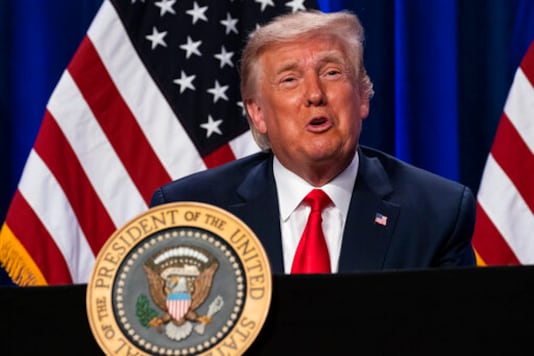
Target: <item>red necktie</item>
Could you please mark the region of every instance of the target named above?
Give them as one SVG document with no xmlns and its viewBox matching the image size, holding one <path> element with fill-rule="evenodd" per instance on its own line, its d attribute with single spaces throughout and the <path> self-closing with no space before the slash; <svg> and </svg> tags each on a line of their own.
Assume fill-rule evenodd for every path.
<svg viewBox="0 0 534 356">
<path fill-rule="evenodd" d="M 304 198 L 304 202 L 311 205 L 311 211 L 306 225 L 304 231 L 297 248 L 292 266 L 291 273 L 330 273 L 330 259 L 328 249 L 321 225 L 322 224 L 321 211 L 332 202 L 326 193 L 319 189 L 314 189 Z"/>
</svg>

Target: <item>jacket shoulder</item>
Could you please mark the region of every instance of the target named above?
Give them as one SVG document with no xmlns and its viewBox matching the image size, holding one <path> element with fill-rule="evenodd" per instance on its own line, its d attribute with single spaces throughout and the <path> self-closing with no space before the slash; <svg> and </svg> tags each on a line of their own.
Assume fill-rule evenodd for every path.
<svg viewBox="0 0 534 356">
<path fill-rule="evenodd" d="M 198 201 L 213 202 L 224 193 L 236 191 L 238 186 L 253 168 L 269 160 L 273 155 L 269 152 L 258 152 L 230 162 L 214 168 L 208 169 L 177 179 L 162 186 L 155 190 L 152 196 L 150 206 L 152 206 L 174 201 L 183 201 L 187 200 Z"/>
<path fill-rule="evenodd" d="M 364 158 L 377 164 L 385 171 L 385 173 L 394 184 L 406 184 L 410 186 L 422 188 L 417 184 L 430 185 L 436 188 L 441 187 L 450 189 L 463 191 L 467 187 L 460 183 L 427 170 L 420 168 L 382 151 L 361 145 L 360 150 Z"/>
</svg>

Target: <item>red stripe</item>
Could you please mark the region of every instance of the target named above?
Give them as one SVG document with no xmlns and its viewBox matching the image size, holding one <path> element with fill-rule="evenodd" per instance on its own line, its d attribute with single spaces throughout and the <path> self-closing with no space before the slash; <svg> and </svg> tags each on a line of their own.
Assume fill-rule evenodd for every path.
<svg viewBox="0 0 534 356">
<path fill-rule="evenodd" d="M 82 42 L 73 61 L 69 65 L 68 70 L 79 88 L 92 111 L 124 165 L 134 183 L 148 204 L 154 190 L 171 179 L 144 134 L 138 123 L 116 87 L 89 38 L 85 37 Z"/>
<path fill-rule="evenodd" d="M 63 256 L 50 235 L 33 210 L 21 194 L 19 190 L 17 190 L 12 200 L 6 219 L 6 223 L 12 231 L 14 235 L 26 249 L 42 273 L 49 285 L 62 284 L 72 284 L 72 279 L 67 265 Z"/>
<path fill-rule="evenodd" d="M 498 231 L 481 206 L 477 202 L 477 216 L 475 225 L 475 229 L 473 237 L 473 246 L 488 266 L 507 265 L 519 265 L 520 263 L 511 248 Z"/>
<path fill-rule="evenodd" d="M 203 157 L 203 160 L 207 168 L 213 168 L 222 164 L 235 160 L 236 158 L 233 152 L 227 143 L 219 148 L 208 155 Z"/>
<path fill-rule="evenodd" d="M 491 152 L 495 159 L 509 177 L 532 212 L 534 212 L 534 156 L 516 129 L 504 113 L 501 118 Z"/>
<path fill-rule="evenodd" d="M 522 70 L 531 83 L 531 85 L 534 85 L 534 40 L 530 45 L 526 53 L 521 62 L 520 66 Z"/>
<path fill-rule="evenodd" d="M 53 174 L 65 193 L 74 211 L 81 228 L 95 256 L 108 238 L 116 228 L 110 217 L 85 173 L 75 153 L 57 123 L 48 111 L 46 110 L 34 148 Z"/>
</svg>

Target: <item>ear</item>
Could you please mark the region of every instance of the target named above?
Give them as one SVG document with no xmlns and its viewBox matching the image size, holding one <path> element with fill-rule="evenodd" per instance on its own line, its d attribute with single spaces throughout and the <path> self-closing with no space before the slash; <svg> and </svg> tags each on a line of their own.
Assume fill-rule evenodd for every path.
<svg viewBox="0 0 534 356">
<path fill-rule="evenodd" d="M 362 97 L 360 101 L 360 116 L 362 120 L 367 118 L 369 114 L 370 106 L 369 108 L 370 101 L 368 97 L 366 96 L 367 97 Z"/>
<path fill-rule="evenodd" d="M 266 134 L 267 128 L 261 106 L 257 103 L 255 99 L 247 99 L 245 103 L 246 109 L 250 117 L 252 122 L 256 129 L 260 134 Z"/>
<path fill-rule="evenodd" d="M 369 114 L 370 108 L 370 100 L 369 95 L 368 95 L 362 90 L 360 90 L 359 98 L 360 102 L 360 116 L 361 120 L 363 120 L 367 118 Z"/>
</svg>

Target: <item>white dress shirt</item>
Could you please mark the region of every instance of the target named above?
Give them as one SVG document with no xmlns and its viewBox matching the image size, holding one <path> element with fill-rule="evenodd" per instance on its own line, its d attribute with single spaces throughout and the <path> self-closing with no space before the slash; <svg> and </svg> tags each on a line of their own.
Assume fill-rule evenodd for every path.
<svg viewBox="0 0 534 356">
<path fill-rule="evenodd" d="M 359 164 L 358 154 L 356 153 L 350 165 L 332 181 L 321 187 L 315 187 L 284 167 L 275 156 L 273 163 L 274 178 L 276 183 L 278 197 L 281 228 L 284 268 L 286 274 L 290 273 L 294 256 L 310 212 L 310 207 L 306 204 L 301 204 L 305 196 L 314 188 L 320 188 L 329 196 L 333 203 L 322 211 L 322 226 L 329 252 L 332 273 L 337 273 L 343 232 Z"/>
</svg>

